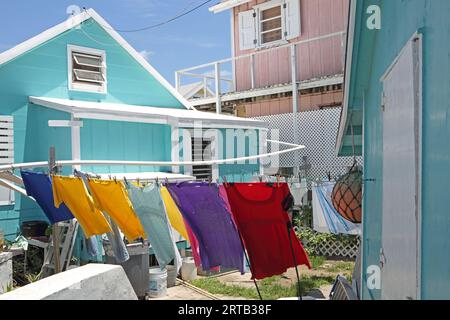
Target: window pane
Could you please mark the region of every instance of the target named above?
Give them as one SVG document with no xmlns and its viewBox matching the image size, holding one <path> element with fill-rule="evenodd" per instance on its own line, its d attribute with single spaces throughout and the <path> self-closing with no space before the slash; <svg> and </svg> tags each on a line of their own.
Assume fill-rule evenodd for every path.
<svg viewBox="0 0 450 320">
<path fill-rule="evenodd" d="M 103 75 L 99 72 L 92 72 L 84 70 L 74 69 L 74 73 L 75 77 L 76 80 L 86 82 L 103 83 L 104 81 Z"/>
<path fill-rule="evenodd" d="M 263 22 L 262 25 L 262 32 L 274 29 L 281 28 L 281 18 L 276 18 L 278 19 L 274 19 L 267 21 Z"/>
<path fill-rule="evenodd" d="M 89 56 L 87 55 L 74 53 L 74 57 L 75 61 L 78 65 L 82 65 L 96 67 L 100 67 L 102 66 L 102 62 L 101 57 L 97 56 Z"/>
<path fill-rule="evenodd" d="M 281 16 L 281 6 L 276 6 L 278 7 L 275 7 L 265 10 L 261 12 L 261 20 L 264 20 L 272 18 L 279 16 Z"/>
<path fill-rule="evenodd" d="M 277 30 L 269 32 L 262 34 L 262 43 L 267 43 L 280 40 L 282 39 L 282 30 L 280 29 L 278 30 Z"/>
</svg>

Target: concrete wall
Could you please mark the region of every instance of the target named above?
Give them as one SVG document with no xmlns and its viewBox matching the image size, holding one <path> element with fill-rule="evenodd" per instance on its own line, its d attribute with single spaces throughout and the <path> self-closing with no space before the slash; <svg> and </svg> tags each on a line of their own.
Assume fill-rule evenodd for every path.
<svg viewBox="0 0 450 320">
<path fill-rule="evenodd" d="M 2 252 L 4 253 L 0 253 L 0 294 L 5 293 L 10 286 L 11 288 L 12 282 L 12 253 L 8 252 Z"/>
<path fill-rule="evenodd" d="M 121 266 L 102 264 L 89 264 L 82 267 L 77 268 L 55 275 L 49 277 L 20 288 L 6 294 L 0 295 L 0 300 L 137 300 L 136 295 L 122 267 Z"/>
</svg>

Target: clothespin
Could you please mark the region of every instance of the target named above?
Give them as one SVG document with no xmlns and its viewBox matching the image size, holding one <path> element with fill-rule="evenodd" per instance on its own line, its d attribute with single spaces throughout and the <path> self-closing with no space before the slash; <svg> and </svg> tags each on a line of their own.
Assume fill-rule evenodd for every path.
<svg viewBox="0 0 450 320">
<path fill-rule="evenodd" d="M 210 187 L 212 182 L 212 178 L 210 175 L 208 178 L 208 183 Z"/>
<path fill-rule="evenodd" d="M 117 180 L 115 175 L 113 179 L 116 184 L 117 184 Z"/>
<path fill-rule="evenodd" d="M 331 172 L 330 171 L 326 171 L 328 172 L 326 173 L 328 178 L 328 181 L 331 181 L 332 176 L 331 178 Z"/>
<path fill-rule="evenodd" d="M 124 175 L 123 179 L 126 185 L 128 185 L 128 181 L 126 177 Z"/>
<path fill-rule="evenodd" d="M 263 177 L 261 176 L 258 177 L 260 183 L 262 183 Z"/>
<path fill-rule="evenodd" d="M 165 184 L 168 185 L 169 183 L 169 181 L 167 177 L 165 179 Z"/>
<path fill-rule="evenodd" d="M 159 186 L 159 179 L 160 178 L 156 177 L 155 182 L 156 182 L 156 186 Z"/>
<path fill-rule="evenodd" d="M 277 173 L 276 178 L 277 186 L 279 186 L 280 182 L 280 175 L 278 174 Z"/>
<path fill-rule="evenodd" d="M 227 179 L 226 176 L 223 176 L 222 178 L 224 186 L 227 187 L 228 185 Z"/>
<path fill-rule="evenodd" d="M 138 186 L 140 186 L 140 179 L 138 176 L 136 180 Z"/>
</svg>

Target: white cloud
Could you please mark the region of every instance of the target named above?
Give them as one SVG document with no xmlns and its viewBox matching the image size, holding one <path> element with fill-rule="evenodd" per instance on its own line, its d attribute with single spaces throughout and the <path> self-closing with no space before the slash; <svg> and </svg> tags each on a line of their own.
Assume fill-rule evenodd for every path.
<svg viewBox="0 0 450 320">
<path fill-rule="evenodd" d="M 139 53 L 144 59 L 149 60 L 150 56 L 154 55 L 155 53 L 154 51 L 144 50 L 140 51 Z"/>
</svg>

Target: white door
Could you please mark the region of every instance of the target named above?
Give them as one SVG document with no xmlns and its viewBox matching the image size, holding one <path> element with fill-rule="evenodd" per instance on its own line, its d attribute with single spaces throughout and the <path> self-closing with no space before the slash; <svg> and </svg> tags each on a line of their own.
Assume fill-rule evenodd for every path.
<svg viewBox="0 0 450 320">
<path fill-rule="evenodd" d="M 420 213 L 421 131 L 421 38 L 417 35 L 407 43 L 396 60 L 382 79 L 383 85 L 383 151 L 382 248 L 380 254 L 380 258 L 382 281 L 381 295 L 382 299 L 416 299 L 420 297 L 419 291 L 420 275 Z"/>
</svg>

